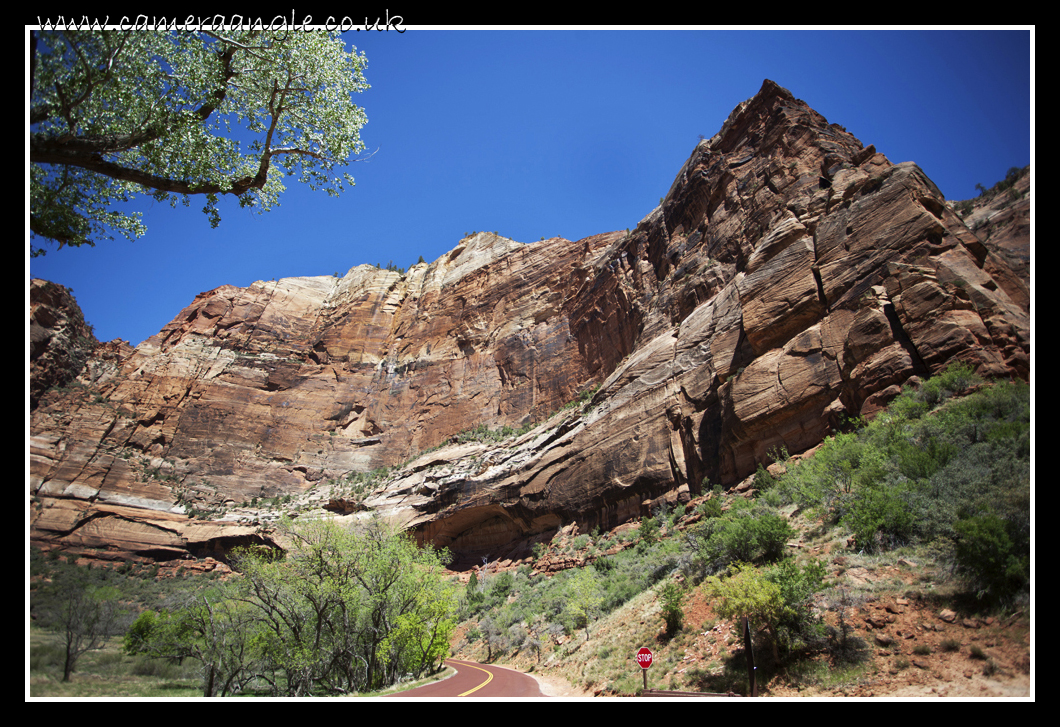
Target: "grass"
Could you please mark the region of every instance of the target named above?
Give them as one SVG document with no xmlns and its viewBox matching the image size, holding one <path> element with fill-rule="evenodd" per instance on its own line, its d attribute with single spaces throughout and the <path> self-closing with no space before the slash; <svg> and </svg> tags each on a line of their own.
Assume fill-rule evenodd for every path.
<svg viewBox="0 0 1060 727">
<path fill-rule="evenodd" d="M 942 651 L 947 652 L 954 652 L 959 651 L 961 645 L 959 641 L 955 639 L 945 639 L 940 644 Z"/>
<path fill-rule="evenodd" d="M 86 653 L 79 660 L 70 682 L 62 682 L 64 649 L 55 634 L 31 625 L 29 641 L 29 693 L 31 697 L 89 698 L 94 697 L 135 697 L 148 698 L 201 697 L 202 693 L 196 664 L 189 661 L 182 665 L 161 662 L 146 664 L 146 660 L 121 654 L 121 638 L 111 639 L 102 650 Z"/>
<path fill-rule="evenodd" d="M 121 652 L 121 638 L 111 639 L 103 649 L 82 656 L 70 682 L 62 683 L 63 649 L 57 635 L 31 625 L 29 644 L 29 671 L 28 680 L 30 697 L 41 698 L 202 698 L 202 690 L 198 663 L 188 659 L 182 664 L 166 660 L 126 655 Z M 445 678 L 456 672 L 447 666 L 442 672 L 418 680 L 403 682 L 383 691 L 354 696 L 377 697 L 395 694 Z"/>
<path fill-rule="evenodd" d="M 853 686 L 868 677 L 872 671 L 872 666 L 869 661 L 858 663 L 842 665 L 834 665 L 823 659 L 801 661 L 787 667 L 787 677 L 791 684 L 800 690 L 814 688 L 825 690 L 832 690 Z"/>
</svg>

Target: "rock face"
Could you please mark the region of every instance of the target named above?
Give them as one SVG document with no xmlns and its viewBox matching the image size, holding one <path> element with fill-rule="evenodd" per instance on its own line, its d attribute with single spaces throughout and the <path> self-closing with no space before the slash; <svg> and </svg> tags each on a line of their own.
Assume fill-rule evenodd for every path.
<svg viewBox="0 0 1060 727">
<path fill-rule="evenodd" d="M 990 245 L 1012 268 L 1021 278 L 1030 279 L 1030 224 L 1031 192 L 1030 166 L 1019 170 L 1009 170 L 1012 176 L 977 198 L 955 203 L 954 208 L 962 212 L 962 220 L 979 238 Z"/>
<path fill-rule="evenodd" d="M 36 409 L 42 394 L 49 389 L 66 386 L 77 378 L 94 349 L 99 345 L 90 326 L 85 322 L 81 311 L 71 293 L 63 286 L 42 280 L 32 279 L 29 286 L 30 410 Z"/>
<path fill-rule="evenodd" d="M 756 96 L 735 109 L 717 135 L 697 145 L 664 199 L 633 231 L 602 234 L 575 242 L 558 238 L 525 245 L 485 232 L 469 236 L 447 255 L 402 274 L 359 265 L 341 278 L 294 278 L 202 293 L 156 336 L 83 377 L 86 391 L 45 395 L 31 417 L 32 537 L 72 547 L 85 525 L 120 507 L 141 511 L 123 521 L 155 528 L 139 542 L 123 540 L 125 553 L 198 552 L 187 532 L 156 546 L 174 513 L 300 493 L 338 477 L 413 460 L 364 501 L 415 530 L 421 539 L 468 552 L 517 544 L 568 523 L 613 527 L 659 498 L 688 499 L 707 477 L 711 483 L 735 484 L 782 447 L 793 453 L 813 447 L 846 418 L 872 414 L 894 397 L 909 377 L 930 375 L 956 359 L 971 362 L 982 375 L 1029 377 L 1029 295 L 1027 283 L 964 225 L 926 175 L 912 162 L 896 165 L 768 80 Z M 421 455 L 472 428 L 518 427 L 542 420 L 596 385 L 590 408 L 574 409 L 503 445 L 466 444 Z"/>
</svg>

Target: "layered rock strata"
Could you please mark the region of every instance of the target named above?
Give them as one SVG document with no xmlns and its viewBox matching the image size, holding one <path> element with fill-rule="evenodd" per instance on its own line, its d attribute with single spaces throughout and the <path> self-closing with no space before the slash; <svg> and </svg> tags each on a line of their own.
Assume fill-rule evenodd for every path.
<svg viewBox="0 0 1060 727">
<path fill-rule="evenodd" d="M 401 274 L 360 265 L 342 278 L 295 278 L 204 292 L 156 336 L 143 343 L 77 401 L 49 394 L 32 415 L 30 490 L 37 498 L 34 529 L 50 510 L 78 501 L 85 507 L 136 506 L 152 512 L 223 506 L 299 493 L 344 475 L 413 460 L 364 502 L 437 544 L 480 552 L 540 535 L 567 523 L 609 527 L 641 513 L 652 500 L 690 497 L 704 482 L 733 484 L 783 448 L 793 453 L 813 447 L 848 418 L 875 413 L 910 377 L 929 375 L 957 359 L 972 363 L 982 375 L 1029 377 L 1029 293 L 1026 282 L 962 223 L 927 176 L 914 163 L 895 164 L 768 80 L 756 96 L 736 108 L 717 135 L 698 144 L 660 205 L 632 229 L 573 242 L 559 238 L 525 245 L 485 232 L 469 236 L 444 257 Z M 517 427 L 539 420 L 597 384 L 591 408 L 498 447 L 470 444 L 416 457 L 474 427 Z M 66 544 L 79 530 L 52 529 L 40 537 Z"/>
</svg>

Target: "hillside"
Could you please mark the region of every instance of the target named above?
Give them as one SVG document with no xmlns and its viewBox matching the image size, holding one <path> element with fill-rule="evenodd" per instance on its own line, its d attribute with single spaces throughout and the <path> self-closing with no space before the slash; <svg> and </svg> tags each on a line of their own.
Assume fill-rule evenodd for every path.
<svg viewBox="0 0 1060 727">
<path fill-rule="evenodd" d="M 573 524 L 524 561 L 480 564 L 467 584 L 455 652 L 459 657 L 510 664 L 550 679 L 563 678 L 589 696 L 628 696 L 641 693 L 640 670 L 633 657 L 640 646 L 653 649 L 650 689 L 747 694 L 746 648 L 737 620 L 723 610 L 725 593 L 740 592 L 755 635 L 753 650 L 761 696 L 1026 697 L 1032 693 L 1030 403 L 1027 387 L 1002 383 L 985 385 L 955 368 L 908 391 L 872 423 L 828 440 L 810 456 L 785 458 L 725 493 L 721 488 L 672 510 L 661 508 L 639 522 L 608 532 L 583 533 Z M 753 572 L 745 592 L 734 584 Z M 776 604 L 764 608 L 770 587 Z M 766 625 L 774 618 L 778 642 Z M 669 627 L 668 612 L 679 614 Z"/>
</svg>

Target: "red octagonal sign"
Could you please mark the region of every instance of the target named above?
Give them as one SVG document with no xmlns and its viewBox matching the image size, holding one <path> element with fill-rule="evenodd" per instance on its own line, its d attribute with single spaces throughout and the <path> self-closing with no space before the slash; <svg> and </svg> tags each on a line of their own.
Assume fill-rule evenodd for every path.
<svg viewBox="0 0 1060 727">
<path fill-rule="evenodd" d="M 653 657 L 652 651 L 646 647 L 643 647 L 637 652 L 636 659 L 642 669 L 646 669 L 650 667 L 652 663 Z"/>
</svg>

